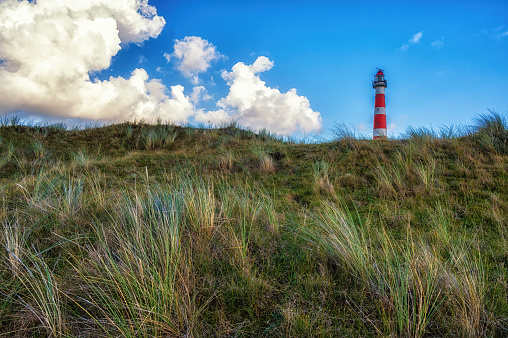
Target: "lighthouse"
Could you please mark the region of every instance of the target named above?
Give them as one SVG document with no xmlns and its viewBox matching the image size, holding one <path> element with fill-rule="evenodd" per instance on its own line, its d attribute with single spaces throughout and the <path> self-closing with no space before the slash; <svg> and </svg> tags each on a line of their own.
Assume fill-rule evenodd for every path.
<svg viewBox="0 0 508 338">
<path fill-rule="evenodd" d="M 373 140 L 383 139 L 387 139 L 386 113 L 385 98 L 385 89 L 387 86 L 387 81 L 385 80 L 383 70 L 378 68 L 378 71 L 374 77 L 374 80 L 372 81 L 372 85 L 375 90 L 375 98 L 374 117 L 373 136 Z"/>
</svg>

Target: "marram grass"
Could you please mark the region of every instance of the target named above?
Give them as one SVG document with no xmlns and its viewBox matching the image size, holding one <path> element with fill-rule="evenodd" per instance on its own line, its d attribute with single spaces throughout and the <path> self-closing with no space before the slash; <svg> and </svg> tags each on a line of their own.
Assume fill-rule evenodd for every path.
<svg viewBox="0 0 508 338">
<path fill-rule="evenodd" d="M 383 143 L 354 138 L 354 133 L 339 130 L 335 141 L 326 143 L 301 142 L 242 129 L 233 124 L 216 128 L 182 127 L 161 123 L 152 127 L 142 122 L 71 130 L 64 125 L 34 125 L 15 118 L 0 120 L 0 336 L 110 337 L 227 337 L 231 336 L 350 337 L 366 336 L 429 337 L 437 336 L 500 337 L 508 335 L 508 230 L 508 155 L 506 146 L 506 119 L 497 113 L 481 117 L 477 125 L 437 131 L 413 128 L 401 139 Z"/>
<path fill-rule="evenodd" d="M 480 336 L 482 317 L 485 313 L 484 302 L 485 287 L 484 278 L 484 263 L 478 248 L 469 247 L 466 241 L 456 234 L 457 240 L 448 241 L 447 219 L 439 218 L 434 223 L 434 230 L 444 238 L 446 246 L 440 249 L 441 242 L 427 241 L 408 227 L 405 236 L 398 240 L 388 233 L 386 228 L 376 229 L 367 224 L 363 224 L 344 207 L 326 203 L 321 211 L 310 213 L 308 222 L 304 224 L 301 231 L 308 240 L 326 251 L 328 255 L 359 281 L 369 296 L 376 302 L 381 321 L 374 319 L 358 308 L 358 315 L 371 324 L 380 335 L 394 333 L 401 336 L 422 337 L 433 319 L 442 312 L 444 316 L 449 310 L 450 302 L 455 306 L 456 314 L 455 320 L 460 321 L 464 336 Z"/>
</svg>

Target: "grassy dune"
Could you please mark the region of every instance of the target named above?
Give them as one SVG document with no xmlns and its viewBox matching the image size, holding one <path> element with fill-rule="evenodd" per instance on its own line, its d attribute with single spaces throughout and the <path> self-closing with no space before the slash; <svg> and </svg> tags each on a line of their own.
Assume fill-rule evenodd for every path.
<svg viewBox="0 0 508 338">
<path fill-rule="evenodd" d="M 174 337 L 279 336 L 385 336 L 416 337 L 435 336 L 500 337 L 508 335 L 508 127 L 505 116 L 492 113 L 479 117 L 473 127 L 439 130 L 409 129 L 403 139 L 388 141 L 359 140 L 338 126 L 335 141 L 326 143 L 306 143 L 242 129 L 233 124 L 219 128 L 199 128 L 129 123 L 69 131 L 64 125 L 32 125 L 4 117 L 0 125 L 0 336 Z"/>
</svg>

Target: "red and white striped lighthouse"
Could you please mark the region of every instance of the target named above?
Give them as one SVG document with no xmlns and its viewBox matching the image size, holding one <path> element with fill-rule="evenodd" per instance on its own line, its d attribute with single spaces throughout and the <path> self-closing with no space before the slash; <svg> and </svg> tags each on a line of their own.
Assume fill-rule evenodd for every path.
<svg viewBox="0 0 508 338">
<path fill-rule="evenodd" d="M 384 77 L 383 69 L 378 69 L 378 71 L 374 78 L 372 82 L 373 88 L 375 88 L 375 100 L 374 117 L 373 136 L 373 140 L 382 139 L 387 139 L 386 111 L 385 100 L 385 89 L 387 86 L 387 82 Z"/>
</svg>

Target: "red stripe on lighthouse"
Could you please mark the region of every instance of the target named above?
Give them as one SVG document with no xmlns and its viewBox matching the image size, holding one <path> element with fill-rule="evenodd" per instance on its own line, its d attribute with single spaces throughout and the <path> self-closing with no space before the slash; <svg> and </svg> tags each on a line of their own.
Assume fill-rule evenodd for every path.
<svg viewBox="0 0 508 338">
<path fill-rule="evenodd" d="M 386 120 L 386 115 L 384 114 L 378 114 L 374 116 L 374 129 L 387 129 Z"/>
<path fill-rule="evenodd" d="M 376 94 L 375 99 L 375 107 L 385 107 L 385 95 L 383 94 Z"/>
</svg>

